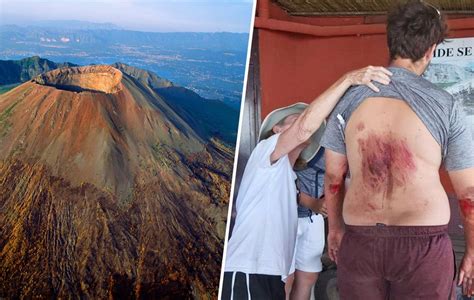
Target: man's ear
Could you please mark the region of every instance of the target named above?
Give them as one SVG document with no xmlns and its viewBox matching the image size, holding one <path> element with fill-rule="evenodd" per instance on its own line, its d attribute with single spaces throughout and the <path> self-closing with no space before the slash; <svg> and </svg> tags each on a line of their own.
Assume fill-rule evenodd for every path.
<svg viewBox="0 0 474 300">
<path fill-rule="evenodd" d="M 425 59 L 428 61 L 432 61 L 430 60 L 432 59 L 434 55 L 434 51 L 435 51 L 437 45 L 435 44 L 434 44 L 426 51 L 425 55 Z"/>
</svg>

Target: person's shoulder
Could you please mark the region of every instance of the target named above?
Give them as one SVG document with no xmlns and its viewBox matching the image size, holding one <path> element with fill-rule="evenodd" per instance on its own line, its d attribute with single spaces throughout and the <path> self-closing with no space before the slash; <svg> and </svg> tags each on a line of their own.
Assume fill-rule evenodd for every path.
<svg viewBox="0 0 474 300">
<path fill-rule="evenodd" d="M 330 117 L 334 119 L 337 114 L 341 114 L 355 105 L 362 99 L 366 98 L 370 91 L 369 87 L 363 86 L 353 86 L 348 89 L 340 99 L 333 110 Z"/>
</svg>

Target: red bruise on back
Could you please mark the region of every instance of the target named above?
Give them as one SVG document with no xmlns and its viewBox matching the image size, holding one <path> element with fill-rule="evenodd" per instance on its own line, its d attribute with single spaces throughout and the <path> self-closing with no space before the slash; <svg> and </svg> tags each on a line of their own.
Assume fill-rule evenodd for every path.
<svg viewBox="0 0 474 300">
<path fill-rule="evenodd" d="M 395 137 L 390 134 L 384 135 L 378 135 L 371 133 L 366 138 L 358 140 L 359 146 L 359 150 L 362 160 L 362 172 L 364 184 L 375 193 L 385 193 L 386 197 L 390 197 L 395 187 L 401 187 L 405 185 L 413 172 L 416 171 L 416 165 L 412 154 L 405 140 Z"/>
<path fill-rule="evenodd" d="M 356 125 L 358 126 L 356 128 L 358 132 L 359 130 L 359 132 L 364 130 L 365 128 L 365 127 L 364 123 L 360 122 Z"/>
</svg>

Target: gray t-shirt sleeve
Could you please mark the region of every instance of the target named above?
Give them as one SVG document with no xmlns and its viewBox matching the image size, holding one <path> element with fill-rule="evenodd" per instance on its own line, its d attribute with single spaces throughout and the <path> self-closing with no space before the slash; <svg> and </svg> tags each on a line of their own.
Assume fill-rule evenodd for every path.
<svg viewBox="0 0 474 300">
<path fill-rule="evenodd" d="M 447 152 L 444 159 L 444 166 L 447 171 L 454 171 L 474 167 L 474 144 L 472 135 L 467 125 L 467 121 L 461 105 L 459 101 L 454 101 L 453 108 L 450 117 L 450 125 L 448 139 Z"/>
<path fill-rule="evenodd" d="M 320 145 L 325 148 L 336 152 L 344 155 L 346 154 L 346 150 L 344 138 L 344 128 L 338 119 L 337 115 L 342 111 L 342 106 L 344 102 L 344 97 L 335 108 L 330 115 L 327 122 L 325 131 L 320 142 Z"/>
</svg>

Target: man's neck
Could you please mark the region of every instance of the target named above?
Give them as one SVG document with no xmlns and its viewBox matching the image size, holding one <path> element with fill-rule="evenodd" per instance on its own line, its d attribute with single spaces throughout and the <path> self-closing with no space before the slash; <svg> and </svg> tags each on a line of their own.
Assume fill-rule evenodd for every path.
<svg viewBox="0 0 474 300">
<path fill-rule="evenodd" d="M 414 73 L 419 76 L 423 74 L 426 68 L 425 64 L 421 62 L 414 62 L 410 59 L 397 58 L 393 60 L 392 60 L 390 64 L 390 66 L 402 68 L 406 69 Z"/>
</svg>

